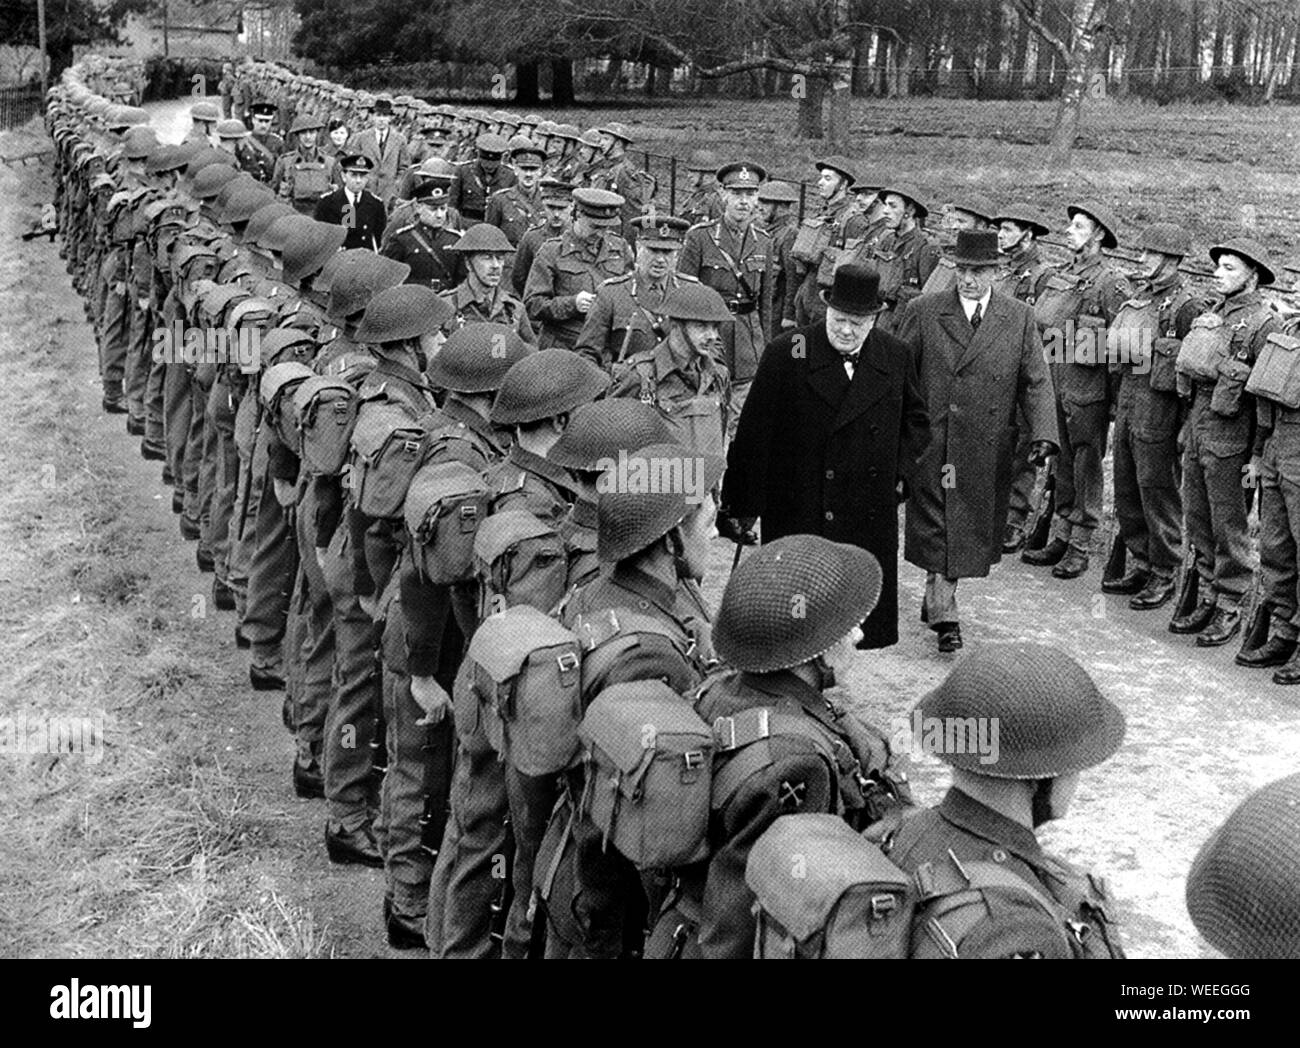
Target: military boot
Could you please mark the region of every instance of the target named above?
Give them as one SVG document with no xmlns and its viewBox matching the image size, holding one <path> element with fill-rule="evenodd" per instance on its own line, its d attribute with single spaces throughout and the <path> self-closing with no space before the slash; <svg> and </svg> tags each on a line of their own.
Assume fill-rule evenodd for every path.
<svg viewBox="0 0 1300 1048">
<path fill-rule="evenodd" d="M 1053 566 L 1059 564 L 1069 548 L 1068 543 L 1062 539 L 1056 538 L 1040 549 L 1026 549 L 1021 555 L 1021 562 L 1035 566 Z"/>
</svg>

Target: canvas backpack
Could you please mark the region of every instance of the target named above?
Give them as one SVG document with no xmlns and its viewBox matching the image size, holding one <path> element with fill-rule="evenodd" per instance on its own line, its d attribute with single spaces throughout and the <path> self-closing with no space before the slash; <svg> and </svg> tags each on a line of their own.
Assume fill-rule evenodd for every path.
<svg viewBox="0 0 1300 1048">
<path fill-rule="evenodd" d="M 459 460 L 427 461 L 412 478 L 404 503 L 404 514 L 407 530 L 412 539 L 411 550 L 416 571 L 431 583 L 449 584 L 467 581 L 474 577 L 474 547 L 476 534 L 488 511 L 490 494 L 481 473 Z"/>
<path fill-rule="evenodd" d="M 316 377 L 309 366 L 291 360 L 271 365 L 263 374 L 260 385 L 260 392 L 264 413 L 263 418 L 268 421 L 277 437 L 296 454 L 300 452 L 300 435 L 293 409 L 293 396 L 304 382 Z"/>
<path fill-rule="evenodd" d="M 1084 956 L 1065 909 L 1037 886 L 995 862 L 959 861 L 952 852 L 943 863 L 928 863 L 910 875 L 894 864 L 883 849 L 832 814 L 781 815 L 756 841 L 746 862 L 746 882 L 755 895 L 756 930 L 754 956 L 760 959 L 906 959 L 1029 956 L 1063 959 Z M 1031 953 L 1020 952 L 1028 931 L 1037 948 Z"/>
<path fill-rule="evenodd" d="M 579 809 L 601 833 L 606 847 L 612 847 L 642 871 L 688 865 L 707 857 L 713 744 L 713 733 L 685 698 L 657 679 L 612 684 L 594 697 L 577 731 L 584 747 L 585 785 Z"/>
<path fill-rule="evenodd" d="M 473 541 L 474 574 L 480 582 L 480 618 L 485 618 L 511 607 L 526 604 L 547 613 L 555 613 L 566 593 L 568 574 L 568 557 L 564 541 L 558 531 L 527 510 L 511 509 L 490 515 L 480 525 Z"/>
<path fill-rule="evenodd" d="M 424 433 L 411 409 L 398 400 L 377 399 L 361 402 L 352 434 L 349 461 L 349 485 L 355 504 L 362 514 L 374 518 L 400 518 L 411 482 L 421 462 Z"/>
<path fill-rule="evenodd" d="M 298 386 L 292 398 L 299 436 L 300 456 L 308 472 L 325 476 L 338 476 L 344 471 L 350 449 L 352 432 L 356 422 L 359 401 L 355 387 L 342 378 L 317 375 Z"/>
</svg>

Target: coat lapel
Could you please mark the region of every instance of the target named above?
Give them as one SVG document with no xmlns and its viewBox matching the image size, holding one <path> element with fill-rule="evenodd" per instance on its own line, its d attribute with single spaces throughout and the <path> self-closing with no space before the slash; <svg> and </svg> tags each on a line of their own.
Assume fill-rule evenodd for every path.
<svg viewBox="0 0 1300 1048">
<path fill-rule="evenodd" d="M 962 370 L 987 350 L 997 345 L 1006 333 L 1010 311 L 1004 297 L 995 292 L 990 297 L 988 308 L 978 331 L 973 336 L 968 344 L 958 353 L 953 366 L 954 375 Z M 963 318 L 969 331 L 969 322 L 965 322 Z"/>
<path fill-rule="evenodd" d="M 829 344 L 823 327 L 818 327 L 810 341 L 808 351 L 807 384 L 833 411 L 841 406 L 850 383 L 838 354 Z"/>
<path fill-rule="evenodd" d="M 955 370 L 959 361 L 966 353 L 973 339 L 976 335 L 965 315 L 958 293 L 955 288 L 945 295 L 938 317 L 939 323 L 947 336 L 943 347 L 950 370 Z"/>
<path fill-rule="evenodd" d="M 871 408 L 877 401 L 890 392 L 891 384 L 888 380 L 890 370 L 883 361 L 877 331 L 874 327 L 863 344 L 859 361 L 846 395 L 841 402 L 832 429 L 838 429 L 848 425 Z M 844 375 L 842 362 L 836 361 L 836 365 Z"/>
</svg>

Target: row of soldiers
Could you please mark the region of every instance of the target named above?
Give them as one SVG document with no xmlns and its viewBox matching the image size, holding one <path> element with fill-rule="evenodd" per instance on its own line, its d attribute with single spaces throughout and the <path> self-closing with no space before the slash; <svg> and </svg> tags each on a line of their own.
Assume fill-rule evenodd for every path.
<svg viewBox="0 0 1300 1048">
<path fill-rule="evenodd" d="M 366 247 L 344 247 L 350 227 L 300 216 L 217 155 L 145 142 L 139 127 L 105 128 L 98 100 L 71 76 L 50 99 L 65 255 L 95 327 L 103 365 L 116 357 L 129 373 L 126 410 L 147 458 L 162 457 L 184 537 L 196 540 L 199 568 L 213 570 L 216 605 L 238 611 L 237 641 L 251 647 L 253 687 L 286 691 L 285 722 L 295 739 L 294 788 L 327 801 L 326 843 L 331 860 L 385 868 L 385 929 L 393 946 L 428 945 L 437 956 L 743 956 L 814 947 L 786 916 L 839 863 L 818 812 L 853 830 L 854 847 L 876 847 L 927 891 L 907 900 L 921 914 L 951 913 L 953 956 L 1120 956 L 1105 889 L 1040 852 L 1032 829 L 1065 812 L 1077 772 L 1110 756 L 1122 741 L 1123 717 L 1063 653 L 1027 644 L 993 648 L 964 663 L 918 708 L 926 716 L 999 718 L 1006 763 L 993 770 L 954 758 L 954 788 L 939 809 L 913 813 L 902 760 L 882 733 L 859 721 L 830 689 L 880 591 L 880 567 L 864 550 L 797 535 L 754 551 L 731 576 L 715 620 L 700 597 L 723 460 L 669 429 L 673 414 L 625 367 L 629 325 L 584 355 L 563 342 L 532 350 L 520 326 L 458 315 L 455 297 L 407 281 L 412 267 Z M 716 359 L 737 307 L 703 280 L 675 282 L 645 337 L 660 361 L 694 350 L 699 371 Z M 645 275 L 672 275 L 669 257 L 691 246 L 685 224 L 650 214 L 642 220 Z M 764 180 L 755 164 L 737 163 L 717 171 L 728 205 L 752 213 Z M 224 332 L 236 349 L 186 359 L 167 332 Z M 796 846 L 824 875 L 792 883 L 760 860 Z M 1023 886 L 960 880 L 984 861 L 1008 862 Z M 999 928 L 995 900 L 1019 897 L 1040 917 Z M 598 220 L 617 223 L 618 200 L 572 194 Z M 655 489 L 629 479 L 676 466 L 678 483 Z M 505 256 L 501 241 L 469 241 L 464 256 Z M 899 932 L 898 956 L 930 948 Z M 457 243 L 495 229 L 472 226 Z"/>
</svg>

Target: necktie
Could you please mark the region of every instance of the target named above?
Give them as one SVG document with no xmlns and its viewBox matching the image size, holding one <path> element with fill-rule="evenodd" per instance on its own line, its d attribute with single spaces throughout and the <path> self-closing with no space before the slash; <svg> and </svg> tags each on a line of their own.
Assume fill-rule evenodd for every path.
<svg viewBox="0 0 1300 1048">
<path fill-rule="evenodd" d="M 982 321 L 981 310 L 981 305 L 978 302 L 970 318 L 970 323 L 973 331 L 977 332 Z"/>
<path fill-rule="evenodd" d="M 861 351 L 842 355 L 842 358 L 846 373 L 851 381 L 854 377 Z"/>
</svg>

